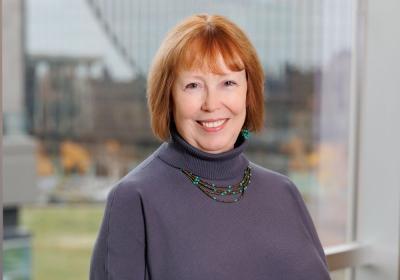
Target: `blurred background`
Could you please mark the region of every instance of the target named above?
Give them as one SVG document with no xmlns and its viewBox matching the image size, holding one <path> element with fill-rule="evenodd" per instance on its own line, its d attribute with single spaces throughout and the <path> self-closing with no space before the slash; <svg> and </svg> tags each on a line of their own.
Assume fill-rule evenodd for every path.
<svg viewBox="0 0 400 280">
<path fill-rule="evenodd" d="M 342 244 L 348 241 L 350 179 L 349 153 L 352 86 L 352 71 L 354 58 L 357 0 L 325 0 L 232 0 L 228 1 L 140 0 L 3 0 L 3 160 L 4 233 L 3 258 L 4 279 L 29 279 L 42 280 L 87 279 L 91 253 L 103 213 L 105 200 L 112 184 L 127 173 L 161 144 L 151 133 L 145 95 L 147 74 L 151 60 L 167 31 L 182 19 L 194 13 L 204 12 L 225 15 L 244 29 L 257 49 L 266 74 L 265 104 L 266 118 L 264 133 L 253 136 L 246 153 L 251 160 L 263 166 L 290 176 L 298 186 L 310 212 L 324 247 Z M 332 272 L 332 280 L 345 279 L 345 270 Z"/>
</svg>

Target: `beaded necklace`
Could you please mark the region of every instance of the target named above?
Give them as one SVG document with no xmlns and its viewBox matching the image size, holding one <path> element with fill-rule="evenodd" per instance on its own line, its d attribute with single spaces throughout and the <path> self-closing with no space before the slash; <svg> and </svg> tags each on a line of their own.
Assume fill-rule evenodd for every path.
<svg viewBox="0 0 400 280">
<path fill-rule="evenodd" d="M 244 171 L 243 179 L 237 184 L 233 185 L 228 185 L 228 187 L 219 187 L 214 184 L 211 184 L 205 181 L 198 176 L 187 170 L 181 168 L 180 170 L 191 180 L 194 185 L 198 187 L 201 191 L 214 200 L 220 202 L 227 203 L 231 203 L 239 201 L 244 195 L 244 193 L 250 183 L 251 173 L 251 169 L 248 165 Z M 232 200 L 222 200 L 217 198 L 217 196 L 226 197 L 230 197 L 240 195 Z"/>
</svg>

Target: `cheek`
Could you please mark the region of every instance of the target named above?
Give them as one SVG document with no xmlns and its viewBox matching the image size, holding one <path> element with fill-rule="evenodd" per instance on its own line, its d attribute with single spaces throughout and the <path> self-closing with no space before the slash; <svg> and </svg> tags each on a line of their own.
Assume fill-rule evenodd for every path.
<svg viewBox="0 0 400 280">
<path fill-rule="evenodd" d="M 246 94 L 245 92 L 241 92 L 233 97 L 232 99 L 228 100 L 230 109 L 233 113 L 237 115 L 244 114 L 246 113 Z"/>
<path fill-rule="evenodd" d="M 174 99 L 174 115 L 177 116 L 182 119 L 183 118 L 191 118 L 197 112 L 200 107 L 199 108 L 198 102 L 192 98 L 184 97 L 181 96 L 176 98 L 176 102 Z"/>
</svg>

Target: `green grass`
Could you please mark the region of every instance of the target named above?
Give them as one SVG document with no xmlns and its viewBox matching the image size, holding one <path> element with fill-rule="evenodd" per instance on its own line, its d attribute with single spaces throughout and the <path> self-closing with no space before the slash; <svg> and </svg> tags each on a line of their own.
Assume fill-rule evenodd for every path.
<svg viewBox="0 0 400 280">
<path fill-rule="evenodd" d="M 104 209 L 104 205 L 70 205 L 66 206 L 26 207 L 21 210 L 21 225 L 32 233 L 32 237 L 33 280 L 68 280 L 72 279 L 81 280 L 88 279 L 90 259 L 94 244 L 100 225 Z"/>
</svg>

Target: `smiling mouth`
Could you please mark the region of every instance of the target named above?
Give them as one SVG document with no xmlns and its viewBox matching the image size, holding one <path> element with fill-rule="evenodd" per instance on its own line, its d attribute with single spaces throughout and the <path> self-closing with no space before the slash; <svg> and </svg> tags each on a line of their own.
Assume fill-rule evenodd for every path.
<svg viewBox="0 0 400 280">
<path fill-rule="evenodd" d="M 196 121 L 205 128 L 214 129 L 221 127 L 225 124 L 228 119 L 229 118 L 224 118 L 226 119 L 209 120 L 205 121 Z"/>
</svg>

